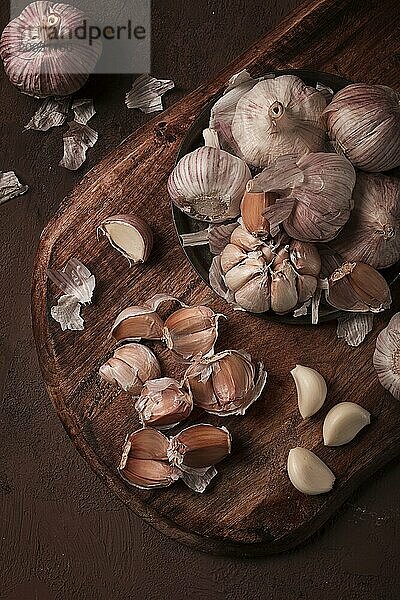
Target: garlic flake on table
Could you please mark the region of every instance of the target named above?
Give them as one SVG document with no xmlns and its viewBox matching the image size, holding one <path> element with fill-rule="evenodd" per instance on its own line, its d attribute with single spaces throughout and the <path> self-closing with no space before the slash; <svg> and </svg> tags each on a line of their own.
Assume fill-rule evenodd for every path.
<svg viewBox="0 0 400 600">
<path fill-rule="evenodd" d="M 292 75 L 284 75 L 260 81 L 238 100 L 236 110 L 232 124 L 232 133 L 241 155 L 248 164 L 257 167 L 266 167 L 279 156 L 288 154 L 299 156 L 312 152 L 316 152 L 324 150 L 326 139 L 325 119 L 322 114 L 326 106 L 326 101 L 323 95 L 314 88 L 305 85 L 301 79 Z"/>
<path fill-rule="evenodd" d="M 68 97 L 62 97 L 48 98 L 42 101 L 42 103 L 29 122 L 25 127 L 25 129 L 30 129 L 38 131 L 47 131 L 53 127 L 60 126 L 66 122 L 71 102 L 71 98 L 67 96 Z"/>
<path fill-rule="evenodd" d="M 147 114 L 163 110 L 162 97 L 166 92 L 174 88 L 174 82 L 170 80 L 163 80 L 157 79 L 147 74 L 143 74 L 134 81 L 132 88 L 126 95 L 125 103 L 129 109 L 136 108 Z"/>
<path fill-rule="evenodd" d="M 349 346 L 356 347 L 360 345 L 368 334 L 372 331 L 374 322 L 374 315 L 369 313 L 357 313 L 353 314 L 349 313 L 338 317 L 337 334 L 338 339 L 344 339 Z"/>
<path fill-rule="evenodd" d="M 384 388 L 390 392 L 395 399 L 400 400 L 400 313 L 396 313 L 391 319 L 386 328 L 382 330 L 377 339 L 375 352 L 373 358 L 373 363 L 380 382 Z"/>
<path fill-rule="evenodd" d="M 24 194 L 29 190 L 28 186 L 21 184 L 14 172 L 0 172 L 0 205 L 5 203 L 12 199 Z"/>
<path fill-rule="evenodd" d="M 365 426 L 370 424 L 370 413 L 359 405 L 351 402 L 343 402 L 334 406 L 328 413 L 325 418 L 323 425 L 323 437 L 325 445 L 335 447 L 344 445 L 353 440 L 356 436 Z"/>
<path fill-rule="evenodd" d="M 400 93 L 386 86 L 357 83 L 347 86 L 335 94 L 332 101 L 325 110 L 329 135 L 337 151 L 345 155 L 356 168 L 372 172 L 387 171 L 400 165 L 400 113 L 399 109 Z"/>
<path fill-rule="evenodd" d="M 190 392 L 185 383 L 181 384 L 174 379 L 168 377 L 164 377 L 160 379 L 153 379 L 147 380 L 142 389 L 141 394 L 136 403 L 135 407 L 138 413 L 143 426 L 150 426 L 162 430 L 169 429 L 175 426 L 189 417 L 193 408 L 193 400 Z"/>
<path fill-rule="evenodd" d="M 335 476 L 326 464 L 312 452 L 305 448 L 298 447 L 293 449 L 289 452 L 287 463 L 287 469 L 289 478 L 294 487 L 299 491 L 307 495 L 316 495 L 329 492 L 332 488 L 335 481 Z"/>
<path fill-rule="evenodd" d="M 64 155 L 59 164 L 64 167 L 70 170 L 77 170 L 82 166 L 86 159 L 87 150 L 95 145 L 98 139 L 98 133 L 88 126 L 74 121 L 69 123 L 68 130 L 63 134 L 64 146 Z"/>
</svg>

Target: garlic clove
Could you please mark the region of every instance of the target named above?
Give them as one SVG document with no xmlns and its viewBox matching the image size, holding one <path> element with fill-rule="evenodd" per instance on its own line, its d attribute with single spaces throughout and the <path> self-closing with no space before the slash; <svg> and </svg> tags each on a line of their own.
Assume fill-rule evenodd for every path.
<svg viewBox="0 0 400 600">
<path fill-rule="evenodd" d="M 320 275 L 321 269 L 321 258 L 317 248 L 314 244 L 292 240 L 290 243 L 290 259 L 297 272 L 301 275 L 307 275 L 317 277 Z"/>
<path fill-rule="evenodd" d="M 111 330 L 111 334 L 117 341 L 128 340 L 135 340 L 140 341 L 141 339 L 154 340 L 161 340 L 163 336 L 163 331 L 164 323 L 154 309 L 144 306 L 132 306 L 122 311 L 118 316 Z"/>
<path fill-rule="evenodd" d="M 229 243 L 224 249 L 221 254 L 221 267 L 224 273 L 226 273 L 231 269 L 236 266 L 240 263 L 245 259 L 246 259 L 247 255 L 241 248 L 231 243 Z"/>
<path fill-rule="evenodd" d="M 144 428 L 133 433 L 128 437 L 124 449 L 123 459 L 124 459 L 129 451 L 135 458 L 143 460 L 167 460 L 167 451 L 169 442 L 167 437 L 163 434 L 155 429 L 151 428 Z M 121 461 L 121 466 L 123 466 L 123 460 Z"/>
<path fill-rule="evenodd" d="M 163 336 L 168 348 L 184 359 L 191 360 L 195 357 L 202 356 L 206 356 L 212 354 L 218 335 L 218 320 L 221 315 L 216 314 L 213 310 L 205 306 L 184 307 L 171 314 L 165 322 Z"/>
<path fill-rule="evenodd" d="M 277 270 L 272 272 L 271 291 L 271 309 L 278 314 L 284 314 L 294 309 L 298 302 L 298 297 L 296 285 L 296 275 L 294 270 L 289 261 L 285 261 Z"/>
<path fill-rule="evenodd" d="M 303 303 L 307 301 L 312 298 L 316 291 L 318 286 L 318 282 L 317 278 L 311 275 L 299 275 L 296 281 L 298 296 L 298 302 Z"/>
<path fill-rule="evenodd" d="M 299 491 L 307 495 L 316 495 L 329 492 L 332 488 L 335 480 L 335 476 L 325 463 L 321 460 L 312 452 L 304 448 L 297 447 L 291 450 L 288 455 L 287 468 L 289 478 L 294 487 Z"/>
<path fill-rule="evenodd" d="M 257 255 L 258 256 L 250 256 L 234 267 L 229 270 L 225 275 L 225 280 L 226 284 L 231 291 L 236 292 L 239 290 L 256 275 L 262 273 L 265 265 L 265 261 L 262 257 Z"/>
<path fill-rule="evenodd" d="M 276 193 L 256 192 L 246 191 L 241 202 L 241 215 L 243 224 L 250 233 L 255 236 L 259 236 L 268 235 L 270 232 L 269 223 L 264 214 L 265 209 L 274 203 L 277 197 Z"/>
<path fill-rule="evenodd" d="M 323 426 L 323 437 L 325 445 L 334 447 L 341 446 L 348 443 L 353 440 L 356 436 L 365 426 L 370 424 L 370 413 L 359 405 L 351 402 L 343 402 L 333 407 L 328 413 L 325 418 Z"/>
<path fill-rule="evenodd" d="M 235 301 L 242 309 L 255 314 L 260 314 L 269 310 L 271 305 L 271 299 L 270 280 L 268 272 L 256 276 L 242 286 L 235 294 Z"/>
<path fill-rule="evenodd" d="M 140 397 L 136 403 L 135 407 L 139 415 L 143 426 L 151 426 L 163 430 L 173 427 L 190 416 L 193 408 L 193 402 L 191 394 L 184 384 L 182 387 L 179 382 L 170 378 L 163 378 L 147 381 L 142 389 Z"/>
<path fill-rule="evenodd" d="M 113 358 L 109 359 L 99 370 L 100 377 L 106 382 L 119 387 L 123 390 L 135 396 L 140 395 L 145 382 L 150 379 L 156 379 L 161 375 L 161 371 L 159 363 L 153 352 L 148 348 L 140 344 L 131 343 L 120 347 L 114 353 Z"/>
<path fill-rule="evenodd" d="M 102 222 L 97 230 L 106 236 L 110 244 L 128 260 L 130 265 L 138 263 L 144 263 L 149 258 L 153 245 L 153 236 L 150 226 L 141 218 L 134 215 L 115 215 L 108 218 Z"/>
<path fill-rule="evenodd" d="M 325 380 L 319 372 L 311 368 L 300 365 L 296 365 L 296 368 L 291 371 L 291 374 L 295 382 L 297 391 L 299 411 L 303 419 L 310 417 L 316 413 L 321 408 L 325 401 L 327 393 L 327 386 Z"/>
<path fill-rule="evenodd" d="M 395 399 L 400 400 L 400 313 L 396 313 L 391 319 L 387 327 L 382 330 L 377 339 L 373 360 L 374 367 L 377 373 L 381 385 L 392 394 Z"/>
<path fill-rule="evenodd" d="M 178 464 L 192 468 L 205 468 L 217 464 L 227 457 L 231 451 L 231 436 L 227 429 L 223 427 L 217 427 L 205 424 L 200 424 L 189 427 L 178 434 L 174 439 L 175 443 L 174 447 L 170 445 L 170 449 L 181 455 L 178 459 Z"/>
</svg>

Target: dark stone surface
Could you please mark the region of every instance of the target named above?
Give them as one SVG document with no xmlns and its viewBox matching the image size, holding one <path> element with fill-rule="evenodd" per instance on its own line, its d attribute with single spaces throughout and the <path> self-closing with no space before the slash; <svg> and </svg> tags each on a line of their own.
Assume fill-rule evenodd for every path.
<svg viewBox="0 0 400 600">
<path fill-rule="evenodd" d="M 157 598 L 213 600 L 252 598 L 284 600 L 307 599 L 396 599 L 399 595 L 399 545 L 397 540 L 400 523 L 397 495 L 400 485 L 400 469 L 394 463 L 360 489 L 335 519 L 307 544 L 293 552 L 260 560 L 237 560 L 207 557 L 171 541 L 144 524 L 108 492 L 75 450 L 61 426 L 44 389 L 37 363 L 30 325 L 30 274 L 36 245 L 42 228 L 84 173 L 149 117 L 126 109 L 123 99 L 130 86 L 130 76 L 97 76 L 79 95 L 94 98 L 98 114 L 90 123 L 101 135 L 82 171 L 73 174 L 57 166 L 62 154 L 62 130 L 58 128 L 44 134 L 22 130 L 37 107 L 37 101 L 15 92 L 1 72 L 0 125 L 1 129 L 0 170 L 15 170 L 22 181 L 30 186 L 30 193 L 0 207 L 0 236 L 3 255 L 0 264 L 2 301 L 1 346 L 8 373 L 0 406 L 0 432 L 1 446 L 0 479 L 1 512 L 0 519 L 0 597 L 9 600 L 85 599 L 98 600 L 137 598 L 152 600 Z M 153 1 L 153 74 L 174 79 L 178 89 L 167 97 L 166 104 L 172 103 L 212 75 L 274 25 L 297 1 L 236 0 L 163 2 Z M 1 7 L 1 29 L 7 23 L 7 7 Z"/>
</svg>

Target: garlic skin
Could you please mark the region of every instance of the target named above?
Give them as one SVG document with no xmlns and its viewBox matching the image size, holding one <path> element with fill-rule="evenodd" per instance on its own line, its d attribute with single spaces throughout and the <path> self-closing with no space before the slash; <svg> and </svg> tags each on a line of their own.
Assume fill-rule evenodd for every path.
<svg viewBox="0 0 400 600">
<path fill-rule="evenodd" d="M 71 38 L 70 34 L 77 31 L 88 18 L 80 9 L 67 4 L 40 1 L 29 4 L 20 15 L 9 23 L 4 30 L 0 42 L 0 55 L 3 61 L 5 71 L 12 84 L 25 94 L 37 97 L 62 96 L 69 95 L 77 91 L 84 85 L 95 66 L 101 53 L 102 45 L 100 40 L 79 39 L 76 35 Z"/>
<path fill-rule="evenodd" d="M 295 369 L 290 372 L 295 382 L 298 398 L 298 405 L 300 413 L 303 419 L 309 418 L 319 411 L 325 401 L 327 393 L 327 388 L 326 381 L 319 372 L 311 368 L 300 365 L 296 365 Z"/>
<path fill-rule="evenodd" d="M 359 83 L 349 85 L 336 93 L 325 111 L 329 135 L 338 152 L 343 153 L 352 163 L 357 168 L 371 172 L 387 171 L 400 165 L 400 113 L 399 108 L 400 96 L 398 92 L 386 86 Z"/>
<path fill-rule="evenodd" d="M 363 262 L 368 264 L 377 269 L 387 268 L 395 264 L 400 258 L 400 180 L 396 177 L 392 177 L 380 174 L 371 174 L 359 172 L 353 194 L 354 208 L 347 224 L 337 238 L 332 242 L 332 246 L 345 260 Z"/>
<path fill-rule="evenodd" d="M 129 307 L 121 312 L 116 319 L 111 330 L 111 334 L 118 342 L 126 340 L 139 341 L 142 339 L 151 340 L 161 340 L 163 336 L 163 331 L 164 323 L 154 308 L 145 305 L 143 306 L 135 306 Z"/>
<path fill-rule="evenodd" d="M 391 319 L 386 328 L 382 330 L 377 339 L 373 360 L 374 367 L 376 371 L 380 382 L 383 387 L 390 392 L 396 400 L 400 400 L 400 313 L 396 313 Z"/>
<path fill-rule="evenodd" d="M 99 232 L 105 235 L 112 247 L 122 254 L 128 260 L 129 265 L 146 262 L 150 256 L 153 246 L 153 234 L 151 229 L 145 220 L 135 215 L 118 215 L 110 216 L 102 222 L 98 229 Z"/>
<path fill-rule="evenodd" d="M 273 164 L 258 175 L 247 185 L 247 189 L 252 191 L 279 192 L 281 197 L 263 212 L 269 222 L 271 234 L 275 236 L 281 224 L 289 236 L 302 242 L 328 242 L 335 238 L 349 219 L 353 205 L 352 194 L 356 179 L 355 169 L 346 158 L 333 153 L 325 153 L 319 152 L 306 155 L 296 159 L 291 156 L 281 156 Z"/>
<path fill-rule="evenodd" d="M 169 429 L 173 427 L 189 417 L 193 408 L 193 401 L 190 392 L 176 380 L 166 377 L 164 378 L 147 380 L 142 389 L 140 397 L 137 401 L 135 407 L 138 413 L 143 426 L 151 426 L 161 430 Z"/>
<path fill-rule="evenodd" d="M 247 165 L 240 159 L 222 150 L 206 146 L 198 149 L 184 156 L 173 171 L 168 180 L 168 190 L 171 198 L 175 205 L 195 219 L 216 223 L 239 216 L 240 204 L 245 190 L 247 181 L 251 180 L 251 174 Z"/>
<path fill-rule="evenodd" d="M 161 369 L 158 361 L 155 355 L 150 349 L 143 345 L 135 343 L 131 343 L 120 347 L 115 350 L 113 357 L 100 367 L 99 372 L 100 377 L 106 382 L 114 386 L 119 387 L 124 391 L 133 395 L 137 396 L 141 394 L 144 383 L 150 379 L 155 379 L 161 376 Z"/>
<path fill-rule="evenodd" d="M 166 319 L 163 331 L 163 338 L 168 348 L 185 360 L 192 360 L 196 357 L 204 357 L 212 354 L 218 335 L 218 321 L 221 315 L 217 314 L 210 308 L 206 306 L 197 306 L 193 307 L 185 307 L 176 311 Z"/>
<path fill-rule="evenodd" d="M 351 402 L 342 402 L 333 407 L 328 413 L 325 418 L 323 426 L 323 437 L 325 446 L 338 447 L 346 444 L 353 440 L 356 436 L 365 426 L 370 424 L 370 413 L 359 405 Z"/>
<path fill-rule="evenodd" d="M 328 289 L 326 292 L 326 299 L 329 304 L 340 310 L 363 313 L 368 312 L 379 313 L 389 308 L 392 301 L 390 290 L 386 281 L 382 275 L 372 267 L 363 263 L 357 262 L 345 262 L 331 274 L 328 279 Z"/>
<path fill-rule="evenodd" d="M 305 85 L 298 77 L 290 75 L 284 75 L 259 82 L 249 91 L 238 100 L 235 114 L 232 123 L 232 135 L 245 161 L 255 167 L 266 167 L 279 156 L 289 154 L 300 156 L 312 152 L 323 151 L 326 139 L 325 124 L 323 113 L 326 106 L 326 100 L 316 89 Z"/>
<path fill-rule="evenodd" d="M 217 354 L 212 357 L 193 364 L 188 368 L 185 374 L 185 379 L 192 393 L 195 405 L 199 406 L 209 413 L 221 416 L 244 415 L 248 408 L 261 396 L 267 380 L 267 374 L 262 363 L 254 363 L 250 355 L 242 351 L 229 350 Z"/>
<path fill-rule="evenodd" d="M 325 463 L 321 460 L 312 452 L 304 448 L 297 447 L 291 450 L 288 455 L 287 468 L 289 478 L 294 487 L 299 491 L 307 495 L 315 495 L 327 493 L 331 490 L 335 481 L 335 476 Z"/>
</svg>

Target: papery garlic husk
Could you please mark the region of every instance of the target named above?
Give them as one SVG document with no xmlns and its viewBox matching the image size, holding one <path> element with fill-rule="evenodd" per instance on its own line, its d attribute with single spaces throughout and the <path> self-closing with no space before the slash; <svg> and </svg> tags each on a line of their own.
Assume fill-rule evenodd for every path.
<svg viewBox="0 0 400 600">
<path fill-rule="evenodd" d="M 263 212 L 269 222 L 271 234 L 275 236 L 281 224 L 289 237 L 306 242 L 326 242 L 335 238 L 349 219 L 353 205 L 352 194 L 356 179 L 354 168 L 346 158 L 333 153 L 311 153 L 298 159 L 283 155 L 246 185 L 248 190 L 280 193 L 280 198 Z"/>
<path fill-rule="evenodd" d="M 384 388 L 390 392 L 395 399 L 400 400 L 400 313 L 396 313 L 391 319 L 388 325 L 379 335 L 377 339 L 375 352 L 373 358 L 373 363 L 380 382 Z"/>
<path fill-rule="evenodd" d="M 151 428 L 146 428 L 129 435 L 124 446 L 119 471 L 120 475 L 130 484 L 141 489 L 147 489 L 167 487 L 176 481 L 180 476 L 179 472 L 176 467 L 170 464 L 167 456 L 169 444 L 168 438 L 156 430 Z"/>
<path fill-rule="evenodd" d="M 341 233 L 332 243 L 332 247 L 346 260 L 364 262 L 378 269 L 390 267 L 400 259 L 400 180 L 396 177 L 392 177 L 380 174 L 370 174 L 359 172 L 353 194 L 354 207 L 349 220 Z"/>
<path fill-rule="evenodd" d="M 335 481 L 335 476 L 326 464 L 308 449 L 298 447 L 291 450 L 288 455 L 287 468 L 289 478 L 294 487 L 299 491 L 307 495 L 316 495 L 329 492 L 332 488 Z"/>
<path fill-rule="evenodd" d="M 400 165 L 400 113 L 399 109 L 400 97 L 398 92 L 386 86 L 358 83 L 347 86 L 335 94 L 332 101 L 325 110 L 329 135 L 337 151 L 344 154 L 351 161 L 354 166 L 363 170 L 372 172 L 387 171 Z"/>
<path fill-rule="evenodd" d="M 220 462 L 230 454 L 231 450 L 231 435 L 225 427 L 217 427 L 205 424 L 201 424 L 188 427 L 175 436 L 171 441 L 168 452 L 171 463 L 183 468 L 203 469 L 214 465 Z"/>
<path fill-rule="evenodd" d="M 389 287 L 386 281 L 382 275 L 372 267 L 360 262 L 346 262 L 339 268 L 334 271 L 328 278 L 328 289 L 326 292 L 326 298 L 329 304 L 340 310 L 355 312 L 372 312 L 376 313 L 381 312 L 390 307 L 392 299 Z"/>
<path fill-rule="evenodd" d="M 136 396 L 141 394 L 144 383 L 151 379 L 157 379 L 161 374 L 161 369 L 158 360 L 152 351 L 144 345 L 134 343 L 130 343 L 120 347 L 115 350 L 113 357 L 100 367 L 99 372 L 101 378 L 112 385 L 119 387 L 124 391 Z"/>
<path fill-rule="evenodd" d="M 164 324 L 163 336 L 168 348 L 185 360 L 193 360 L 195 357 L 208 356 L 213 353 L 214 348 L 218 335 L 218 321 L 221 315 L 215 313 L 211 308 L 204 306 L 194 306 L 181 308 L 168 317 Z"/>
<path fill-rule="evenodd" d="M 122 311 L 118 316 L 111 330 L 111 334 L 117 341 L 128 340 L 140 341 L 141 339 L 152 340 L 161 340 L 163 336 L 163 330 L 164 324 L 161 318 L 153 308 L 148 306 L 132 306 Z"/>
<path fill-rule="evenodd" d="M 12 84 L 25 94 L 38 97 L 59 96 L 71 95 L 84 85 L 95 66 L 101 53 L 102 45 L 100 39 L 91 39 L 87 36 L 80 40 L 77 34 L 83 28 L 89 19 L 82 11 L 71 5 L 38 0 L 28 5 L 17 18 L 11 21 L 3 31 L 0 44 L 0 55 L 3 60 L 5 71 Z"/>
<path fill-rule="evenodd" d="M 344 445 L 353 440 L 356 436 L 365 426 L 370 424 L 370 413 L 359 405 L 351 402 L 343 402 L 334 406 L 328 413 L 325 418 L 323 426 L 323 437 L 325 445 L 335 447 Z"/>
<path fill-rule="evenodd" d="M 192 392 L 194 403 L 210 413 L 222 416 L 237 415 L 243 415 L 246 411 L 260 396 L 266 384 L 267 374 L 262 363 L 255 363 L 248 353 L 241 351 L 230 350 L 219 353 L 208 359 L 195 363 L 189 367 L 185 374 L 185 378 Z"/>
<path fill-rule="evenodd" d="M 151 228 L 145 220 L 135 215 L 124 214 L 126 215 L 116 215 L 109 217 L 102 222 L 97 230 L 106 236 L 110 244 L 127 259 L 130 265 L 138 263 L 143 263 L 147 261 L 153 248 L 153 234 Z"/>
<path fill-rule="evenodd" d="M 319 411 L 325 401 L 327 393 L 327 386 L 324 378 L 319 372 L 311 368 L 300 365 L 296 365 L 296 368 L 291 371 L 291 374 L 295 382 L 298 396 L 298 405 L 300 413 L 303 419 L 309 418 Z"/>
<path fill-rule="evenodd" d="M 279 156 L 289 154 L 299 156 L 312 152 L 323 151 L 326 141 L 325 119 L 322 114 L 326 106 L 326 100 L 316 89 L 305 85 L 298 77 L 290 75 L 284 75 L 258 82 L 254 87 L 238 100 L 236 110 L 232 124 L 232 133 L 241 154 L 247 163 L 256 167 L 266 167 Z"/>
<path fill-rule="evenodd" d="M 244 161 L 222 150 L 210 147 L 202 147 L 183 157 L 175 168 L 168 180 L 168 190 L 174 204 L 193 218 L 210 222 L 221 222 L 238 216 L 240 212 L 240 203 L 245 190 L 247 181 L 251 180 L 251 173 Z"/>
<path fill-rule="evenodd" d="M 136 403 L 135 407 L 138 413 L 143 426 L 151 426 L 161 430 L 168 429 L 187 419 L 191 414 L 193 407 L 193 402 L 191 394 L 184 383 L 182 386 L 178 381 L 171 378 L 166 377 L 159 379 L 154 379 L 147 381 L 142 388 L 140 397 Z"/>
<path fill-rule="evenodd" d="M 243 197 L 240 208 L 242 221 L 245 228 L 254 236 L 264 236 L 270 234 L 269 222 L 263 213 L 268 207 L 274 203 L 278 196 L 276 193 L 256 192 L 248 192 L 246 191 Z"/>
</svg>

